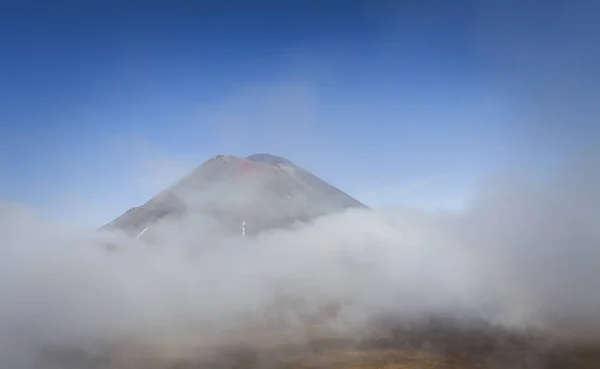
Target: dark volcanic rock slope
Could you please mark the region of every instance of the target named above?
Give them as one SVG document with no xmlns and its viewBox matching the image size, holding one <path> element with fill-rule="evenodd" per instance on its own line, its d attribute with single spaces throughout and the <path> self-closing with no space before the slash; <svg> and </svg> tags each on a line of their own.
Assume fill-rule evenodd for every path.
<svg viewBox="0 0 600 369">
<path fill-rule="evenodd" d="M 366 206 L 338 189 L 284 158 L 266 154 L 256 154 L 245 158 L 221 155 L 213 157 L 176 183 L 141 206 L 131 209 L 102 228 L 107 229 L 120 229 L 133 236 L 137 235 L 158 222 L 167 219 L 176 220 L 190 214 L 196 214 L 209 217 L 233 232 L 240 232 L 240 227 L 243 221 L 247 233 L 256 233 L 267 229 L 284 227 L 296 221 L 306 221 L 319 216 L 349 208 Z"/>
</svg>

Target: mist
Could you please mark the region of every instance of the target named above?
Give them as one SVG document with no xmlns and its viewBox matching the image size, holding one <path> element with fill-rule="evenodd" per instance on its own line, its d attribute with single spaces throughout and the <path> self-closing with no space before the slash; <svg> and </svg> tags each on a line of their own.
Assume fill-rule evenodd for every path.
<svg viewBox="0 0 600 369">
<path fill-rule="evenodd" d="M 290 229 L 268 231 L 252 237 L 216 238 L 210 234 L 211 219 L 196 213 L 177 223 L 165 223 L 153 226 L 154 242 L 149 244 L 117 234 L 101 234 L 52 223 L 19 206 L 4 204 L 0 209 L 0 261 L 0 360 L 15 369 L 33 367 L 41 352 L 48 347 L 74 348 L 95 352 L 117 347 L 121 350 L 148 345 L 167 355 L 184 355 L 249 341 L 308 343 L 316 334 L 358 341 L 371 331 L 377 319 L 384 318 L 402 324 L 433 316 L 451 317 L 464 322 L 478 320 L 513 331 L 534 330 L 559 339 L 595 341 L 599 336 L 600 297 L 598 293 L 600 260 L 600 218 L 599 167 L 594 156 L 568 163 L 545 177 L 501 173 L 478 191 L 465 211 L 460 213 L 427 211 L 415 208 L 400 208 L 389 211 L 355 210 L 324 216 L 308 224 L 298 224 Z M 118 244 L 117 250 L 107 250 L 106 244 Z"/>
</svg>

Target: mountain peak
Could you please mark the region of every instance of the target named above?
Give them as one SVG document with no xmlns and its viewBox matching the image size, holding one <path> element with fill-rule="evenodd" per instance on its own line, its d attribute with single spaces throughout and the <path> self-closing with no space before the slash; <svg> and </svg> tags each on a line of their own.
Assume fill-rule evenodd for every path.
<svg viewBox="0 0 600 369">
<path fill-rule="evenodd" d="M 246 159 L 257 162 L 273 165 L 284 164 L 289 165 L 293 164 L 290 161 L 282 157 L 266 153 L 259 153 L 248 156 Z"/>
<path fill-rule="evenodd" d="M 229 155 L 218 155 L 214 156 L 168 188 L 164 190 L 141 206 L 132 209 L 105 226 L 104 228 L 118 228 L 132 234 L 140 234 L 143 230 L 145 236 L 152 233 L 153 224 L 165 219 L 176 221 L 190 214 L 204 215 L 237 233 L 241 220 L 245 222 L 249 233 L 256 233 L 267 229 L 284 227 L 297 221 L 306 221 L 330 213 L 356 207 L 364 209 L 365 205 L 307 171 L 282 157 L 264 153 L 251 155 L 246 158 Z M 149 226 L 151 231 L 144 231 Z"/>
</svg>

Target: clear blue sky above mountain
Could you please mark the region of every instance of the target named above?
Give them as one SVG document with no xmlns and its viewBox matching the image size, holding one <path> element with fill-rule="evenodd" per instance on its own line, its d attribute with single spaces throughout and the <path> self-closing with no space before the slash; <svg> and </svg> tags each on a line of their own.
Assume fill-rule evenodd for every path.
<svg viewBox="0 0 600 369">
<path fill-rule="evenodd" d="M 0 21 L 0 197 L 3 201 L 27 203 L 47 216 L 97 225 L 142 202 L 193 167 L 219 152 L 241 156 L 264 151 L 284 156 L 366 202 L 378 205 L 412 202 L 455 206 L 477 180 L 493 169 L 504 166 L 539 167 L 558 158 L 573 147 L 593 144 L 598 132 L 600 66 L 598 6 L 591 2 L 451 1 L 235 1 L 165 2 L 161 5 L 112 2 L 60 2 L 1 6 Z"/>
</svg>

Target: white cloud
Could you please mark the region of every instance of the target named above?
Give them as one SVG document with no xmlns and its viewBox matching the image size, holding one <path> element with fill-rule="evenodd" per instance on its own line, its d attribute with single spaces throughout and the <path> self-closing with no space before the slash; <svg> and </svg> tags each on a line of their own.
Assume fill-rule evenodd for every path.
<svg viewBox="0 0 600 369">
<path fill-rule="evenodd" d="M 584 165 L 537 183 L 514 178 L 492 184 L 463 214 L 433 213 L 416 209 L 398 209 L 392 212 L 355 211 L 323 217 L 313 224 L 292 230 L 268 232 L 256 238 L 215 240 L 208 237 L 200 222 L 183 222 L 178 233 L 165 226 L 161 242 L 153 246 L 122 240 L 128 247 L 117 253 L 106 253 L 97 236 L 62 228 L 41 220 L 24 209 L 7 206 L 0 207 L 0 350 L 3 362 L 17 369 L 45 345 L 62 345 L 90 350 L 100 349 L 107 342 L 131 341 L 158 344 L 155 354 L 183 348 L 191 342 L 202 345 L 227 343 L 259 326 L 280 308 L 279 331 L 295 339 L 304 339 L 309 318 L 331 301 L 342 304 L 338 315 L 319 323 L 340 334 L 353 335 L 374 317 L 391 316 L 400 322 L 439 312 L 466 318 L 480 317 L 507 327 L 520 328 L 535 325 L 549 329 L 560 325 L 562 332 L 576 332 L 583 326 L 596 338 L 600 328 L 596 323 L 600 302 L 597 294 L 599 259 L 597 228 L 599 219 L 597 166 Z M 296 301 L 289 306 L 282 303 L 283 298 Z"/>
</svg>

